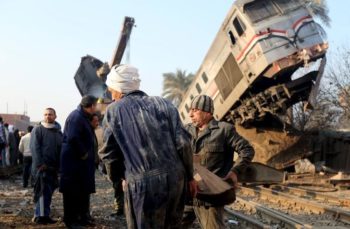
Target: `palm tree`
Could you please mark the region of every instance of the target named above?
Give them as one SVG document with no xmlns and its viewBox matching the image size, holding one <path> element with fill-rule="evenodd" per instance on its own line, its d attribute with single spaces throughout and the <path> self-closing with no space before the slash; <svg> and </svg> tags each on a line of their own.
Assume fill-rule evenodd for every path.
<svg viewBox="0 0 350 229">
<path fill-rule="evenodd" d="M 195 76 L 191 73 L 187 74 L 186 71 L 181 70 L 177 69 L 175 73 L 170 72 L 168 73 L 164 73 L 163 76 L 163 91 L 162 95 L 163 97 L 168 99 L 177 107 L 179 106 L 186 92 L 194 77 Z"/>
<path fill-rule="evenodd" d="M 323 23 L 327 26 L 329 27 L 330 25 L 331 20 L 328 14 L 329 12 L 328 6 L 327 5 L 326 0 L 304 0 L 305 4 L 312 12 L 316 17 L 320 18 Z"/>
</svg>

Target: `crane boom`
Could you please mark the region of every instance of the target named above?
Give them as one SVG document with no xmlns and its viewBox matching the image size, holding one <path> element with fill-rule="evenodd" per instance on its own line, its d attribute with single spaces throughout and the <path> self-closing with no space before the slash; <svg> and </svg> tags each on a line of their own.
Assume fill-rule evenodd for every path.
<svg viewBox="0 0 350 229">
<path fill-rule="evenodd" d="M 125 17 L 122 27 L 121 33 L 115 51 L 113 55 L 110 63 L 105 63 L 98 59 L 90 55 L 87 55 L 81 58 L 81 63 L 76 72 L 74 77 L 76 85 L 81 95 L 81 96 L 88 95 L 94 95 L 95 97 L 103 99 L 103 101 L 111 101 L 110 95 L 107 90 L 107 86 L 105 85 L 106 77 L 109 72 L 111 67 L 117 64 L 120 64 L 130 37 L 131 33 L 133 27 L 135 22 L 134 18 L 130 17 Z"/>
<path fill-rule="evenodd" d="M 127 45 L 135 22 L 134 18 L 130 17 L 125 17 L 124 20 L 122 30 L 120 34 L 119 41 L 118 40 L 117 46 L 115 50 L 109 65 L 111 67 L 117 64 L 120 64 L 121 61 L 125 50 Z"/>
</svg>

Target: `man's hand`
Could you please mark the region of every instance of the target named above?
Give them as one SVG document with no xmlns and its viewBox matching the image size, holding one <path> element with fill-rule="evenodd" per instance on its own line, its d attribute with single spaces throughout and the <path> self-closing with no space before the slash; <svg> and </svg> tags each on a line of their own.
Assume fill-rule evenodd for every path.
<svg viewBox="0 0 350 229">
<path fill-rule="evenodd" d="M 238 182 L 237 175 L 232 171 L 231 171 L 222 179 L 225 180 L 229 180 L 229 179 L 231 180 L 233 184 L 233 188 L 236 189 L 238 188 Z"/>
<path fill-rule="evenodd" d="M 126 192 L 127 188 L 127 184 L 126 180 L 122 179 L 122 186 L 123 192 Z"/>
<path fill-rule="evenodd" d="M 41 171 L 45 171 L 47 169 L 47 165 L 45 164 L 41 164 L 43 165 L 38 166 L 38 170 Z"/>
<path fill-rule="evenodd" d="M 193 179 L 194 180 L 189 181 L 188 184 L 190 193 L 192 198 L 195 198 L 197 194 L 198 190 L 198 186 L 197 181 Z"/>
</svg>

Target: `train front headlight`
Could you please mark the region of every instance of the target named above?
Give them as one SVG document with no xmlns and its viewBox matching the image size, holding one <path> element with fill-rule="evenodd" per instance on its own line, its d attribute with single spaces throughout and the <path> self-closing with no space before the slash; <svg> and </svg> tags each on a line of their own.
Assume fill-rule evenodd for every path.
<svg viewBox="0 0 350 229">
<path fill-rule="evenodd" d="M 322 52 L 322 48 L 321 45 L 318 44 L 318 45 L 313 46 L 311 50 L 312 50 L 313 53 L 316 53 L 314 52 L 318 53 Z"/>
<path fill-rule="evenodd" d="M 328 42 L 326 42 L 321 45 L 321 46 L 323 50 L 326 50 L 330 47 L 329 46 Z"/>
</svg>

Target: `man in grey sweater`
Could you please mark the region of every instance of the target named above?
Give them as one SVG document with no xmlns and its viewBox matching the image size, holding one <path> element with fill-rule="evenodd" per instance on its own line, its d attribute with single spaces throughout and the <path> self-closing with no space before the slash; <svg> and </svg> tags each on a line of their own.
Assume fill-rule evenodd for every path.
<svg viewBox="0 0 350 229">
<path fill-rule="evenodd" d="M 36 180 L 34 190 L 35 194 L 34 199 L 36 206 L 33 221 L 38 224 L 52 224 L 57 222 L 50 218 L 50 208 L 53 192 L 58 186 L 58 175 L 60 154 L 62 142 L 62 133 L 60 124 L 55 121 L 56 117 L 56 111 L 52 108 L 46 108 L 44 112 L 44 120 L 39 125 L 35 126 L 32 132 L 30 143 L 30 149 L 32 153 L 33 162 L 32 167 L 32 172 Z"/>
</svg>

